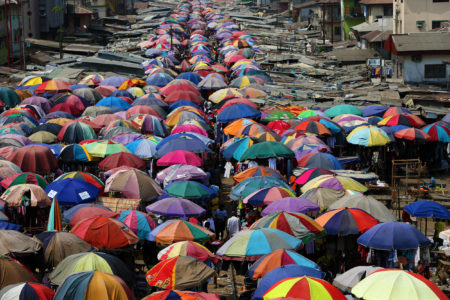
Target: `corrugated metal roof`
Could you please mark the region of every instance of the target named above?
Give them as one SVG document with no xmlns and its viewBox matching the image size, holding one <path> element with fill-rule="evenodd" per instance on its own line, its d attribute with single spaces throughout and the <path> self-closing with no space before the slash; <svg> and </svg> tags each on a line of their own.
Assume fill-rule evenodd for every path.
<svg viewBox="0 0 450 300">
<path fill-rule="evenodd" d="M 370 32 L 362 36 L 361 35 L 361 39 L 365 39 L 366 40 L 370 43 L 375 42 L 379 42 L 387 40 L 392 33 L 392 32 L 390 29 L 389 31 L 379 32 L 381 31 L 376 31 Z"/>
<path fill-rule="evenodd" d="M 397 52 L 428 51 L 450 51 L 450 32 L 441 32 L 437 33 L 433 32 L 425 32 L 423 33 L 410 33 L 406 35 L 392 35 L 392 39 L 395 46 Z"/>
</svg>

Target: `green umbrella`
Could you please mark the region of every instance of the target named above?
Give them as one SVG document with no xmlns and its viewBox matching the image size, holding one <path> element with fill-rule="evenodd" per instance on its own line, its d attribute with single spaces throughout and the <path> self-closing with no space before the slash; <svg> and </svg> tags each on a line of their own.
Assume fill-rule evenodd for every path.
<svg viewBox="0 0 450 300">
<path fill-rule="evenodd" d="M 285 188 L 291 192 L 294 193 L 289 185 L 285 182 L 275 177 L 271 176 L 256 176 L 245 179 L 238 184 L 233 187 L 229 196 L 232 200 L 236 200 L 243 199 L 254 192 L 264 188 L 275 187 L 280 187 Z"/>
<path fill-rule="evenodd" d="M 180 181 L 169 184 L 165 189 L 165 192 L 170 195 L 177 197 L 188 199 L 194 199 L 207 198 L 211 196 L 214 191 L 203 185 L 197 182 L 191 181 Z"/>
<path fill-rule="evenodd" d="M 0 100 L 4 102 L 6 106 L 10 107 L 14 107 L 15 106 L 21 102 L 21 99 L 14 90 L 11 89 L 6 87 L 0 87 Z"/>
<path fill-rule="evenodd" d="M 285 111 L 279 111 L 270 114 L 263 119 L 263 121 L 268 122 L 276 120 L 284 120 L 297 119 L 295 115 L 289 112 Z"/>
<path fill-rule="evenodd" d="M 114 141 L 108 140 L 102 140 L 100 141 L 87 144 L 84 145 L 87 151 L 91 156 L 98 157 L 106 157 L 113 154 L 121 152 L 124 152 L 131 153 L 126 147 L 119 143 Z"/>
<path fill-rule="evenodd" d="M 353 105 L 346 104 L 342 104 L 340 105 L 334 106 L 325 111 L 325 114 L 332 118 L 333 118 L 339 115 L 346 114 L 351 114 L 361 116 L 362 114 L 361 110 L 355 106 Z"/>
<path fill-rule="evenodd" d="M 269 141 L 265 141 L 267 142 L 262 142 L 254 145 L 247 149 L 241 157 L 240 161 L 249 160 L 271 158 L 275 157 L 278 158 L 291 158 L 295 157 L 295 153 L 285 145 L 279 142 Z"/>
<path fill-rule="evenodd" d="M 11 186 L 22 184 L 33 184 L 38 185 L 44 189 L 46 188 L 48 184 L 47 182 L 42 176 L 35 173 L 29 172 L 26 172 L 22 173 L 16 174 L 1 181 L 1 185 L 5 188 L 7 188 Z"/>
</svg>

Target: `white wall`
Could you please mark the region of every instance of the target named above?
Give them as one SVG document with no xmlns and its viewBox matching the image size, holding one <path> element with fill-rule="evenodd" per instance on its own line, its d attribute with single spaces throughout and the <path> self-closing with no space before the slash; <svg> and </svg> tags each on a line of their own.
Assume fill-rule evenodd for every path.
<svg viewBox="0 0 450 300">
<path fill-rule="evenodd" d="M 430 64 L 442 64 L 442 62 L 450 60 L 450 55 L 422 55 L 422 58 L 420 62 L 416 62 L 412 61 L 411 56 L 403 56 L 404 80 L 405 83 L 419 83 L 424 81 L 431 82 L 441 82 L 446 83 L 450 75 L 450 65 L 446 65 L 446 78 L 435 78 L 437 79 L 427 78 L 425 79 L 424 75 L 425 65 Z"/>
</svg>

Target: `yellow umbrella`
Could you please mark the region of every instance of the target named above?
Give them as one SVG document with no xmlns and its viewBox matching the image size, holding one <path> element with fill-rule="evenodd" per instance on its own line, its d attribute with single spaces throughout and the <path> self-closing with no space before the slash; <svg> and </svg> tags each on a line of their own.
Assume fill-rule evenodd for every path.
<svg viewBox="0 0 450 300">
<path fill-rule="evenodd" d="M 226 97 L 234 95 L 238 97 L 245 97 L 238 89 L 234 88 L 224 88 L 226 89 L 221 89 L 217 91 L 210 95 L 208 99 L 213 102 L 216 103 L 218 103 L 225 99 Z"/>
<path fill-rule="evenodd" d="M 349 177 L 340 176 L 332 175 L 321 175 L 311 180 L 304 185 L 300 190 L 304 193 L 310 190 L 316 188 L 327 188 L 337 190 L 352 190 L 356 191 L 363 192 L 367 191 L 367 187 L 359 183 L 353 179 Z"/>
</svg>

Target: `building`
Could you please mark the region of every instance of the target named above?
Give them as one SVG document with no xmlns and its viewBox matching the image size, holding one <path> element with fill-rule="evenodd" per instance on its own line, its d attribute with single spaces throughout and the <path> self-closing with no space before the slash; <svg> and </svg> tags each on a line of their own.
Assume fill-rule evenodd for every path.
<svg viewBox="0 0 450 300">
<path fill-rule="evenodd" d="M 20 2 L 4 0 L 0 0 L 0 63 L 2 65 L 7 63 L 12 66 L 15 61 L 23 56 L 23 47 L 22 30 L 20 14 L 21 9 Z"/>
<path fill-rule="evenodd" d="M 93 11 L 88 9 L 85 7 L 79 5 L 71 6 L 67 5 L 67 23 L 66 30 L 65 34 L 72 35 L 76 33 L 86 33 L 88 28 L 92 23 Z"/>
<path fill-rule="evenodd" d="M 417 32 L 425 32 L 440 27 L 441 22 L 450 22 L 450 0 L 394 0 L 393 13 L 393 30 L 394 34 L 403 34 Z"/>
<path fill-rule="evenodd" d="M 116 14 L 125 14 L 132 11 L 134 8 L 134 0 L 85 0 L 87 7 L 91 9 L 98 14 L 99 18 L 102 18 Z"/>
<path fill-rule="evenodd" d="M 405 83 L 433 83 L 446 85 L 450 78 L 450 65 L 446 63 L 450 60 L 450 32 L 426 32 L 422 33 L 411 33 L 403 35 L 391 35 L 385 45 L 385 49 L 392 53 L 397 71 L 403 70 L 403 78 Z"/>
</svg>

